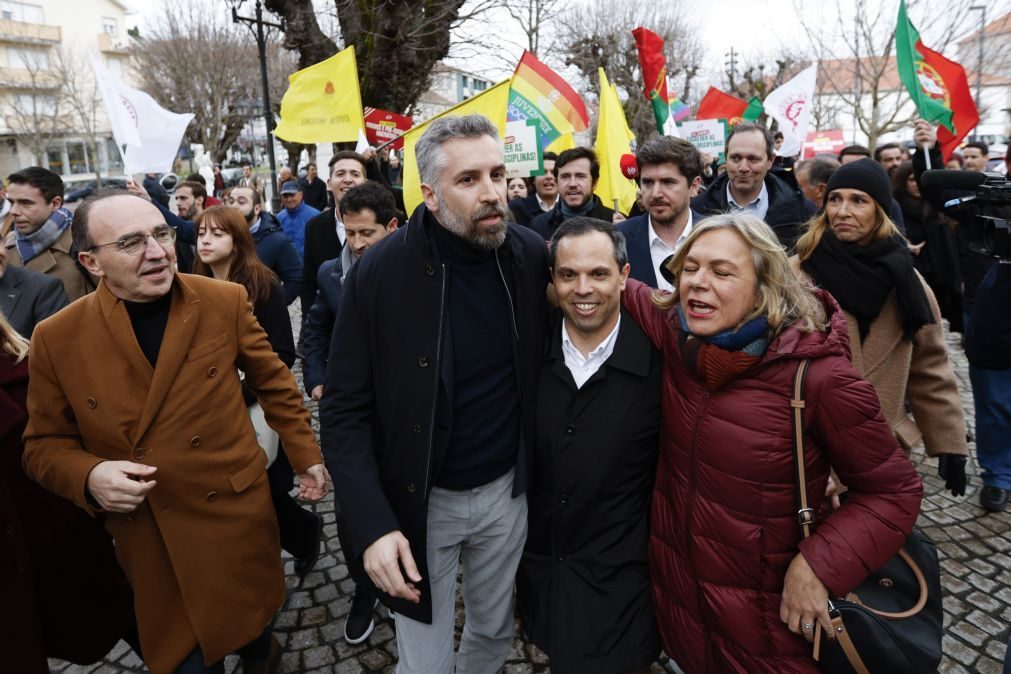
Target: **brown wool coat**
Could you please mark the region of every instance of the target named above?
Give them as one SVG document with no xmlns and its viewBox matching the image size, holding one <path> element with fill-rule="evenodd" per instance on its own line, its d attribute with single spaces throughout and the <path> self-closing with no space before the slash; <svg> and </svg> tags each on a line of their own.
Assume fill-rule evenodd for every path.
<svg viewBox="0 0 1011 674">
<path fill-rule="evenodd" d="M 72 238 L 71 228 L 67 227 L 59 239 L 49 248 L 24 264 L 15 244 L 15 235 L 13 231 L 6 231 L 9 224 L 5 223 L 3 244 L 6 248 L 8 264 L 12 266 L 23 267 L 60 279 L 70 302 L 94 291 L 98 281 L 84 272 L 76 263 L 71 253 Z"/>
<path fill-rule="evenodd" d="M 866 338 L 861 344 L 857 319 L 845 310 L 853 365 L 873 385 L 881 404 L 882 412 L 907 455 L 922 440 L 929 457 L 944 453 L 968 455 L 964 415 L 957 385 L 944 340 L 940 311 L 932 291 L 917 273 L 928 299 L 935 322 L 923 326 L 911 340 L 904 338 L 897 300 L 893 291 L 872 325 Z M 799 259 L 795 256 L 790 258 L 795 270 L 800 271 Z M 912 414 L 911 419 L 906 409 L 907 400 Z"/>
<path fill-rule="evenodd" d="M 323 460 L 299 392 L 288 368 L 278 359 L 249 307 L 246 291 L 238 285 L 180 273 L 173 286 L 173 302 L 156 366 L 153 370 L 138 345 L 125 306 L 105 286 L 39 325 L 33 336 L 24 465 L 27 473 L 47 488 L 93 513 L 84 492 L 90 470 L 102 460 L 127 460 L 157 466 L 157 485 L 138 509 L 128 515 L 108 514 L 107 528 L 115 540 L 117 556 L 135 592 L 135 606 L 146 664 L 156 674 L 172 671 L 199 643 L 207 662 L 215 662 L 258 636 L 284 601 L 284 581 L 277 526 L 265 473 L 266 458 L 258 445 L 240 389 L 239 368 L 262 403 L 270 426 L 275 428 L 297 473 Z"/>
</svg>

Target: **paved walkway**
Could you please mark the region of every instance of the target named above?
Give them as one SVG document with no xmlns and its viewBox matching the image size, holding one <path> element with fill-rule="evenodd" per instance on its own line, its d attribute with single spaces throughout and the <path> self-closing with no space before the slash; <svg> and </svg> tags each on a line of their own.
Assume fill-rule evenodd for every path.
<svg viewBox="0 0 1011 674">
<path fill-rule="evenodd" d="M 937 544 L 941 556 L 945 619 L 944 656 L 939 672 L 1001 674 L 1011 618 L 1011 513 L 987 514 L 978 505 L 979 481 L 975 461 L 969 462 L 970 484 L 967 496 L 956 498 L 943 491 L 943 482 L 936 477 L 936 463 L 920 454 L 914 456 L 924 480 L 926 494 L 918 526 Z M 275 630 L 285 649 L 280 672 L 322 672 L 384 674 L 395 671 L 396 645 L 393 626 L 384 609 L 377 612 L 377 628 L 365 645 L 348 646 L 341 635 L 353 587 L 337 539 L 332 495 L 314 508 L 324 517 L 326 549 L 315 569 L 300 582 L 292 573 L 292 561 L 286 561 L 288 600 L 275 621 Z M 146 671 L 140 660 L 121 642 L 102 663 L 88 667 L 69 666 L 53 661 L 52 670 L 69 673 L 86 672 L 108 673 Z M 516 638 L 505 667 L 505 674 L 550 672 L 542 652 Z M 948 340 L 969 428 L 974 426 L 973 406 L 969 385 L 967 364 L 956 335 Z M 225 662 L 228 674 L 239 669 L 234 656 Z M 316 404 L 307 400 L 314 424 L 318 428 Z M 301 380 L 300 366 L 296 366 L 296 375 Z M 458 623 L 462 621 L 462 612 L 458 611 Z"/>
</svg>

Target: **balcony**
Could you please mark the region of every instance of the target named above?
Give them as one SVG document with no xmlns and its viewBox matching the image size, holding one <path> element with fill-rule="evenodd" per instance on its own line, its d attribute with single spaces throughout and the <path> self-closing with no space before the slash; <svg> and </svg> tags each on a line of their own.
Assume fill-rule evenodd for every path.
<svg viewBox="0 0 1011 674">
<path fill-rule="evenodd" d="M 56 73 L 46 69 L 32 71 L 20 68 L 0 68 L 0 90 L 46 91 L 57 89 L 60 85 L 59 77 Z"/>
<path fill-rule="evenodd" d="M 102 53 L 112 55 L 120 55 L 124 56 L 129 55 L 130 45 L 128 39 L 111 37 L 108 33 L 102 32 L 98 34 L 98 43 L 99 49 Z"/>
<path fill-rule="evenodd" d="M 62 39 L 61 27 L 21 22 L 5 19 L 0 19 L 0 43 L 10 43 L 28 45 L 50 45 L 60 43 Z"/>
</svg>

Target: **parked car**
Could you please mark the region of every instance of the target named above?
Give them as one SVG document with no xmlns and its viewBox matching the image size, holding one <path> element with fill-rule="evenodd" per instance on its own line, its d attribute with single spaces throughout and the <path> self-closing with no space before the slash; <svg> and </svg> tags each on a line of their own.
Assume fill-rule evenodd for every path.
<svg viewBox="0 0 1011 674">
<path fill-rule="evenodd" d="M 68 204 L 75 203 L 84 199 L 94 193 L 97 185 L 96 180 L 92 179 L 81 183 L 73 183 L 67 186 L 74 189 L 65 193 L 64 202 Z M 126 189 L 126 179 L 122 178 L 102 178 L 102 187 L 116 187 Z"/>
</svg>

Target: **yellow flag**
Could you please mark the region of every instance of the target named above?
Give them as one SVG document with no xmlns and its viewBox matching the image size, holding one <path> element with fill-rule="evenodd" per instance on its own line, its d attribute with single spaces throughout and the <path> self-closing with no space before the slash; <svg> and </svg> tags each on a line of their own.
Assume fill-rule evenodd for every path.
<svg viewBox="0 0 1011 674">
<path fill-rule="evenodd" d="M 608 208 L 614 208 L 616 199 L 618 202 L 618 210 L 627 214 L 634 203 L 636 194 L 636 183 L 624 176 L 620 169 L 621 156 L 631 152 L 635 136 L 629 128 L 615 87 L 607 81 L 604 69 L 598 69 L 600 81 L 600 103 L 595 150 L 600 164 L 600 176 L 595 193 Z"/>
<path fill-rule="evenodd" d="M 506 121 L 507 105 L 512 79 L 506 80 L 430 119 L 420 125 L 414 126 L 404 134 L 403 193 L 405 207 L 409 216 L 423 201 L 420 178 L 413 147 L 432 121 L 446 115 L 458 115 L 481 114 L 487 117 L 498 127 L 500 135 L 504 138 Z"/>
<path fill-rule="evenodd" d="M 545 150 L 559 154 L 564 151 L 576 147 L 574 137 L 572 133 L 560 135 L 554 142 L 545 148 Z"/>
<path fill-rule="evenodd" d="M 354 49 L 352 45 L 334 56 L 289 75 L 289 87 L 281 102 L 280 115 L 281 119 L 274 131 L 275 136 L 287 141 L 309 144 L 328 142 L 356 141 L 364 127 L 357 69 Z"/>
</svg>

